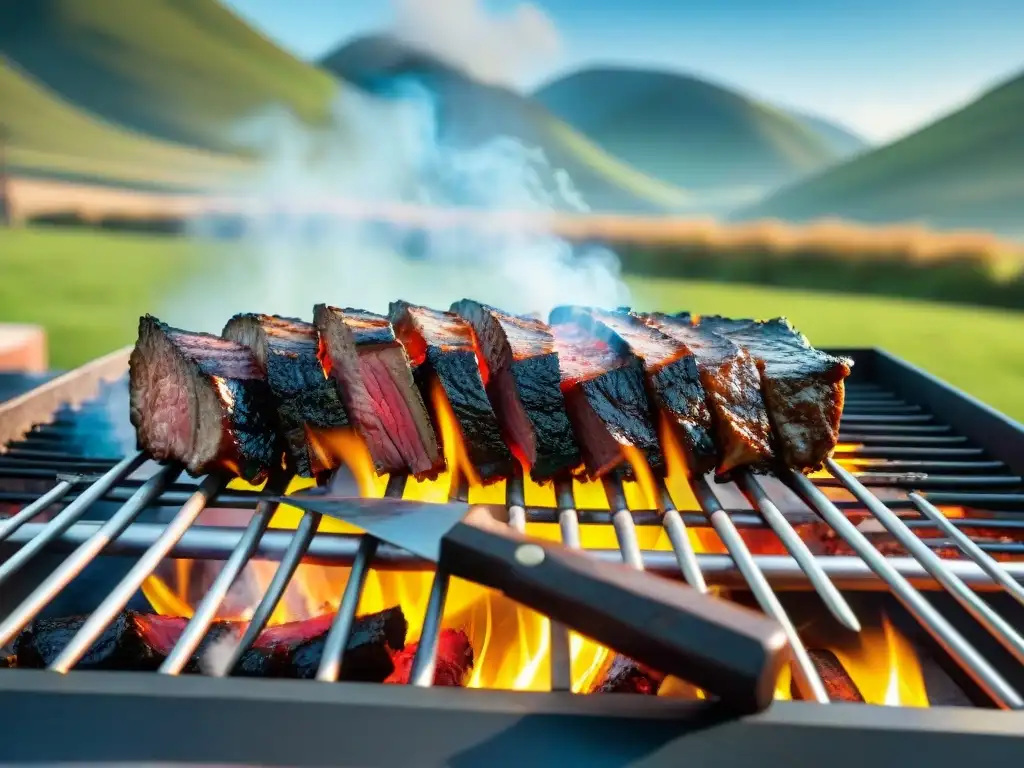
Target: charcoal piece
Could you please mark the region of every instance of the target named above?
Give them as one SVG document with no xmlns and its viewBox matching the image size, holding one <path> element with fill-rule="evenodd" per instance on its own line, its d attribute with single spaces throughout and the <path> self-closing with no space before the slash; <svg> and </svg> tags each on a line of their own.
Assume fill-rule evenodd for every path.
<svg viewBox="0 0 1024 768">
<path fill-rule="evenodd" d="M 17 665 L 17 657 L 14 655 L 10 655 L 6 656 L 0 656 L 0 669 L 7 668 L 15 668 Z"/>
<path fill-rule="evenodd" d="M 631 467 L 622 448 L 628 446 L 636 449 L 655 473 L 663 472 L 665 465 L 647 393 L 643 363 L 625 348 L 613 343 L 608 343 L 588 334 L 578 324 L 567 322 L 553 325 L 552 330 L 558 355 L 562 390 L 565 396 L 567 411 L 582 452 L 587 474 L 591 479 L 602 477 L 625 463 L 626 476 L 630 475 Z"/>
<path fill-rule="evenodd" d="M 703 326 L 693 326 L 688 313 L 674 316 L 656 313 L 634 315 L 639 319 L 683 345 L 695 359 L 714 424 L 715 441 L 718 449 L 717 474 L 724 479 L 736 468 L 749 467 L 758 470 L 768 470 L 775 457 L 768 413 L 761 390 L 760 373 L 752 356 L 734 341 Z"/>
<path fill-rule="evenodd" d="M 419 478 L 434 478 L 445 469 L 445 461 L 422 396 L 413 379 L 408 357 L 387 318 L 361 310 L 349 308 L 341 309 L 320 304 L 314 307 L 314 322 L 320 337 L 320 359 L 325 371 L 335 384 L 349 418 L 366 444 L 378 473 L 410 473 Z"/>
<path fill-rule="evenodd" d="M 562 473 L 575 469 L 581 462 L 580 451 L 567 413 L 565 400 L 561 390 L 558 358 L 550 328 L 539 319 L 516 316 L 471 300 L 462 300 L 452 305 L 451 310 L 470 323 L 487 370 L 487 391 L 507 444 L 529 471 L 532 478 L 539 482 L 547 481 Z"/>
<path fill-rule="evenodd" d="M 239 343 L 208 334 L 188 332 L 171 327 L 148 314 L 140 319 L 138 339 L 130 357 L 130 420 L 136 430 L 138 446 L 158 461 L 180 461 L 191 475 L 198 476 L 217 470 L 231 472 L 252 483 L 262 482 L 271 468 L 281 463 L 282 450 L 278 436 L 273 398 L 262 370 L 250 349 Z"/>
<path fill-rule="evenodd" d="M 416 381 L 426 401 L 433 406 L 430 390 L 436 380 L 442 389 L 457 423 L 468 458 L 482 481 L 487 482 L 510 476 L 516 466 L 514 457 L 503 439 L 497 417 L 488 399 L 484 377 L 487 370 L 486 362 L 481 365 L 471 326 L 455 313 L 434 310 L 400 301 L 391 303 L 389 315 L 394 328 L 410 359 Z M 442 415 L 434 412 L 435 425 Z"/>
<path fill-rule="evenodd" d="M 819 469 L 836 448 L 845 394 L 844 380 L 851 372 L 852 360 L 830 355 L 814 348 L 803 334 L 798 331 L 784 318 L 763 321 L 729 319 L 718 316 L 701 317 L 698 325 L 727 336 L 748 351 L 758 365 L 765 402 L 784 463 L 792 468 L 807 472 Z"/>
<path fill-rule="evenodd" d="M 642 665 L 624 656 L 616 654 L 607 669 L 598 680 L 592 684 L 589 693 L 627 693 L 656 696 L 665 679 L 665 675 Z"/>
<path fill-rule="evenodd" d="M 315 326 L 297 319 L 261 314 L 238 314 L 229 320 L 222 333 L 225 338 L 242 344 L 250 349 L 265 372 L 269 386 L 274 396 L 285 446 L 297 473 L 304 477 L 314 477 L 324 471 L 334 469 L 339 463 L 315 448 L 311 441 L 311 430 L 333 429 L 348 426 L 348 419 L 335 384 L 328 379 L 318 358 L 319 339 Z"/>
<path fill-rule="evenodd" d="M 717 451 L 712 435 L 712 419 L 695 357 L 686 346 L 635 316 L 622 312 L 613 312 L 594 308 L 558 307 L 551 314 L 551 323 L 574 322 L 604 342 L 623 349 L 641 360 L 645 371 L 648 394 L 651 402 L 665 417 L 684 448 L 689 469 L 696 474 L 704 474 L 714 469 L 717 462 Z"/>
<path fill-rule="evenodd" d="M 468 637 L 463 631 L 445 628 L 439 632 L 433 685 L 437 686 L 462 687 L 466 685 L 474 664 L 474 653 Z M 409 684 L 412 667 L 419 644 L 413 643 L 394 656 L 394 671 L 383 682 L 391 684 Z"/>
<path fill-rule="evenodd" d="M 823 683 L 830 701 L 853 702 L 864 703 L 865 700 L 853 679 L 833 652 L 823 649 L 808 649 L 807 653 L 813 665 L 817 671 Z M 795 681 L 791 681 L 791 696 L 795 699 L 801 699 Z"/>
<path fill-rule="evenodd" d="M 233 673 L 237 676 L 309 679 L 314 678 L 321 660 L 327 634 L 334 617 L 328 614 L 311 619 L 278 625 L 264 630 L 250 649 L 243 653 Z M 393 607 L 380 612 L 356 618 L 346 648 L 339 677 L 345 681 L 382 682 L 394 671 L 393 655 L 404 648 L 408 624 L 400 607 Z"/>
</svg>

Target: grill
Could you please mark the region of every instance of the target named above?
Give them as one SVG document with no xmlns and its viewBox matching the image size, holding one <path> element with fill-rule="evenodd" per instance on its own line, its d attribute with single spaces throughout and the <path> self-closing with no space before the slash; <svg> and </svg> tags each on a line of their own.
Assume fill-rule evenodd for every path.
<svg viewBox="0 0 1024 768">
<path fill-rule="evenodd" d="M 159 674 L 3 670 L 0 691 L 8 732 L 0 743 L 0 760 L 165 761 L 301 765 L 334 764 L 562 764 L 613 765 L 703 760 L 714 765 L 791 763 L 794 752 L 838 765 L 860 763 L 869 737 L 874 762 L 947 764 L 954 746 L 986 749 L 992 759 L 1024 756 L 1023 716 L 1007 711 L 1024 707 L 1024 639 L 1020 635 L 1024 546 L 1012 537 L 1024 524 L 1024 428 L 940 380 L 880 350 L 841 349 L 856 362 L 848 387 L 838 455 L 820 476 L 745 476 L 723 487 L 699 478 L 689 484 L 698 508 L 690 509 L 664 484 L 660 489 L 663 510 L 630 509 L 621 482 L 605 481 L 607 509 L 576 509 L 572 483 L 556 484 L 553 507 L 529 503 L 521 476 L 506 485 L 508 524 L 521 530 L 531 523 L 557 523 L 566 546 L 581 547 L 581 525 L 611 524 L 619 547 L 591 553 L 686 581 L 699 590 L 727 586 L 781 622 L 794 649 L 793 684 L 803 701 L 777 702 L 767 714 L 719 723 L 704 703 L 653 697 L 572 695 L 568 633 L 563 626 L 550 626 L 550 693 L 431 688 L 449 578 L 435 572 L 409 686 L 238 679 L 221 672 L 178 676 L 208 630 L 233 582 L 252 558 L 280 561 L 232 659 L 236 660 L 266 625 L 301 562 L 351 567 L 317 674 L 319 681 L 335 681 L 369 569 L 423 570 L 429 567 L 404 551 L 359 535 L 318 533 L 319 514 L 305 513 L 294 530 L 267 529 L 276 507 L 256 493 L 226 489 L 227 477 L 181 478 L 179 467 L 155 466 L 142 455 L 114 456 L 126 429 L 126 349 L 50 381 L 0 407 L 0 502 L 13 510 L 0 524 L 0 648 L 46 608 L 53 609 L 98 559 L 117 559 L 126 566 L 100 590 L 90 617 L 50 666 L 50 671 L 70 671 L 165 557 L 225 561 Z M 889 708 L 833 703 L 786 607 L 792 595 L 814 595 L 841 626 L 860 631 L 853 595 L 864 591 L 898 604 L 951 666 L 950 673 L 979 707 Z M 218 508 L 253 510 L 245 528 L 195 524 L 214 501 Z M 843 543 L 848 554 L 814 554 L 799 530 L 813 524 Z M 726 549 L 724 554 L 695 554 L 687 529 L 712 528 Z M 786 555 L 753 554 L 745 536 L 752 529 L 776 536 Z M 637 528 L 660 525 L 672 546 L 667 551 L 641 548 Z M 402 496 L 407 480 L 391 477 L 385 495 Z M 175 508 L 169 520 L 150 519 L 153 508 Z M 285 487 L 288 477 L 271 477 L 269 491 Z M 948 506 L 965 510 L 961 517 L 946 517 Z M 878 548 L 883 535 L 897 554 Z M 465 501 L 468 490 L 461 486 L 452 495 Z M 844 459 L 861 462 L 855 473 Z"/>
</svg>

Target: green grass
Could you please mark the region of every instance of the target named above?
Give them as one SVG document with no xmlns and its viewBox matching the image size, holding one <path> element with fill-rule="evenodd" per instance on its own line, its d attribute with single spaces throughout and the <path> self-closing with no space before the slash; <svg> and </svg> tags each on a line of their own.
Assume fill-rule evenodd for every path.
<svg viewBox="0 0 1024 768">
<path fill-rule="evenodd" d="M 878 346 L 918 364 L 1017 419 L 1024 421 L 1024 359 L 1019 355 L 1020 339 L 1024 337 L 1024 313 L 961 308 L 944 304 L 704 282 L 630 278 L 636 307 L 764 317 L 786 315 L 819 346 Z M 52 367 L 72 367 L 134 340 L 139 314 L 158 310 L 162 300 L 192 273 L 205 267 L 216 251 L 179 239 L 101 233 L 36 230 L 0 230 L 0 321 L 41 323 L 48 330 Z"/>
<path fill-rule="evenodd" d="M 67 100 L 99 117 L 152 136 L 217 150 L 237 148 L 228 132 L 239 120 L 269 104 L 281 104 L 311 124 L 327 120 L 337 81 L 325 72 L 291 55 L 258 33 L 215 0 L 32 0 L 0 0 L 0 53 Z"/>
</svg>

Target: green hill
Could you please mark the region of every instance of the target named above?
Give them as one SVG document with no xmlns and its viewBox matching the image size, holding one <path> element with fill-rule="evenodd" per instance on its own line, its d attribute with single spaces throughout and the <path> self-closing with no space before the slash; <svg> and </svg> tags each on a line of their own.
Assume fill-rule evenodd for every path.
<svg viewBox="0 0 1024 768">
<path fill-rule="evenodd" d="M 103 122 L 80 111 L 25 75 L 0 56 L 0 124 L 7 135 L 7 162 L 15 172 L 62 177 L 83 177 L 107 182 L 159 184 L 189 186 L 208 186 L 227 179 L 234 173 L 244 168 L 244 162 L 204 151 L 151 139 Z"/>
<path fill-rule="evenodd" d="M 413 81 L 435 102 L 439 139 L 455 146 L 474 146 L 497 136 L 511 136 L 543 149 L 552 166 L 564 170 L 592 207 L 599 210 L 652 211 L 686 208 L 693 199 L 682 189 L 643 173 L 598 146 L 587 137 L 554 116 L 539 103 L 510 90 L 477 82 L 458 70 L 385 35 L 373 35 L 351 41 L 323 59 L 320 66 L 371 93 L 401 97 L 409 92 L 400 89 Z"/>
<path fill-rule="evenodd" d="M 324 121 L 337 84 L 331 76 L 285 52 L 250 27 L 215 0 L 0 0 L 0 52 L 62 98 L 104 119 L 151 136 L 217 150 L 238 149 L 229 131 L 240 119 L 270 105 L 283 105 L 308 122 Z"/>
<path fill-rule="evenodd" d="M 833 164 L 848 152 L 854 136 L 820 119 L 791 114 L 701 79 L 674 73 L 615 67 L 596 67 L 576 71 L 542 87 L 534 96 L 541 104 L 607 150 L 642 171 L 697 192 L 726 198 L 731 194 L 752 196 Z"/>
<path fill-rule="evenodd" d="M 1024 108 L 1024 74 L 991 90 L 964 108 L 900 140 L 864 154 L 819 175 L 775 193 L 757 205 L 740 211 L 734 218 L 775 217 L 796 221 L 831 216 L 870 222 L 918 221 L 941 228 L 960 227 L 983 228 L 1016 236 L 1024 236 Z"/>
</svg>

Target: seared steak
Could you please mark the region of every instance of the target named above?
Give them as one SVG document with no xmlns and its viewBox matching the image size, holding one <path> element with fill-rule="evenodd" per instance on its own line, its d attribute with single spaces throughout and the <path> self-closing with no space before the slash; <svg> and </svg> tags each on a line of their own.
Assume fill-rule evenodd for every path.
<svg viewBox="0 0 1024 768">
<path fill-rule="evenodd" d="M 216 470 L 227 470 L 252 483 L 262 482 L 271 467 L 281 462 L 281 450 L 274 421 L 274 401 L 262 370 L 248 346 L 210 334 L 189 332 L 170 327 L 149 314 L 140 319 L 138 340 L 130 358 L 130 419 L 136 430 L 138 445 L 157 461 L 180 461 L 194 477 Z"/>
<path fill-rule="evenodd" d="M 719 452 L 718 474 L 724 478 L 735 468 L 747 466 L 765 470 L 774 458 L 768 414 L 761 391 L 760 373 L 751 355 L 731 340 L 704 327 L 692 325 L 688 313 L 675 316 L 658 313 L 636 315 L 647 323 L 684 345 L 694 357 L 713 417 L 716 440 Z"/>
<path fill-rule="evenodd" d="M 509 447 L 529 469 L 533 479 L 541 482 L 580 465 L 580 453 L 566 410 L 566 403 L 561 390 L 558 358 L 550 329 L 541 320 L 516 316 L 471 300 L 463 300 L 452 305 L 452 310 L 471 324 L 484 364 L 483 376 L 487 383 L 487 391 Z"/>
<path fill-rule="evenodd" d="M 664 462 L 652 416 L 652 409 L 646 393 L 643 363 L 628 350 L 617 337 L 610 337 L 609 343 L 589 334 L 574 322 L 551 325 L 561 371 L 561 385 L 566 401 L 568 413 L 581 448 L 588 476 L 597 479 L 614 469 L 627 459 L 622 446 L 631 446 L 640 452 L 654 472 L 664 470 Z"/>
<path fill-rule="evenodd" d="M 442 389 L 461 432 L 467 456 L 482 481 L 491 481 L 512 475 L 516 460 L 503 440 L 497 418 L 488 398 L 481 370 L 486 370 L 486 364 L 480 365 L 472 330 L 467 322 L 454 313 L 434 310 L 399 301 L 391 303 L 389 315 L 397 336 L 409 356 L 415 378 L 425 399 L 433 406 L 430 390 L 436 380 Z M 440 414 L 434 413 L 436 426 Z"/>
<path fill-rule="evenodd" d="M 699 318 L 700 326 L 724 334 L 748 351 L 756 361 L 761 374 L 762 389 L 784 462 L 790 467 L 805 471 L 818 469 L 836 446 L 845 393 L 844 379 L 849 375 L 852 364 L 850 359 L 834 357 L 812 347 L 809 341 L 783 317 L 767 321 L 738 320 L 712 316 Z"/>
<path fill-rule="evenodd" d="M 265 371 L 270 388 L 277 401 L 277 411 L 288 453 L 298 474 L 305 477 L 312 477 L 326 470 L 334 469 L 337 463 L 325 464 L 330 458 L 314 448 L 310 441 L 310 430 L 338 428 L 348 426 L 348 420 L 334 383 L 328 380 L 317 356 L 318 338 L 315 326 L 300 320 L 260 314 L 239 314 L 229 320 L 221 335 L 249 347 Z"/>
<path fill-rule="evenodd" d="M 551 323 L 574 321 L 601 340 L 617 339 L 617 344 L 626 348 L 643 362 L 649 396 L 679 437 L 686 452 L 690 470 L 703 475 L 715 468 L 717 453 L 712 436 L 712 420 L 695 358 L 687 347 L 639 318 L 626 312 L 577 307 L 559 307 L 552 312 Z"/>
<path fill-rule="evenodd" d="M 340 309 L 320 304 L 314 307 L 314 322 L 319 334 L 319 356 L 324 369 L 336 384 L 347 414 L 365 442 L 379 474 L 409 472 L 419 478 L 434 478 L 445 468 L 444 459 L 422 397 L 413 380 L 406 351 L 398 341 L 387 318 L 358 309 Z"/>
</svg>

